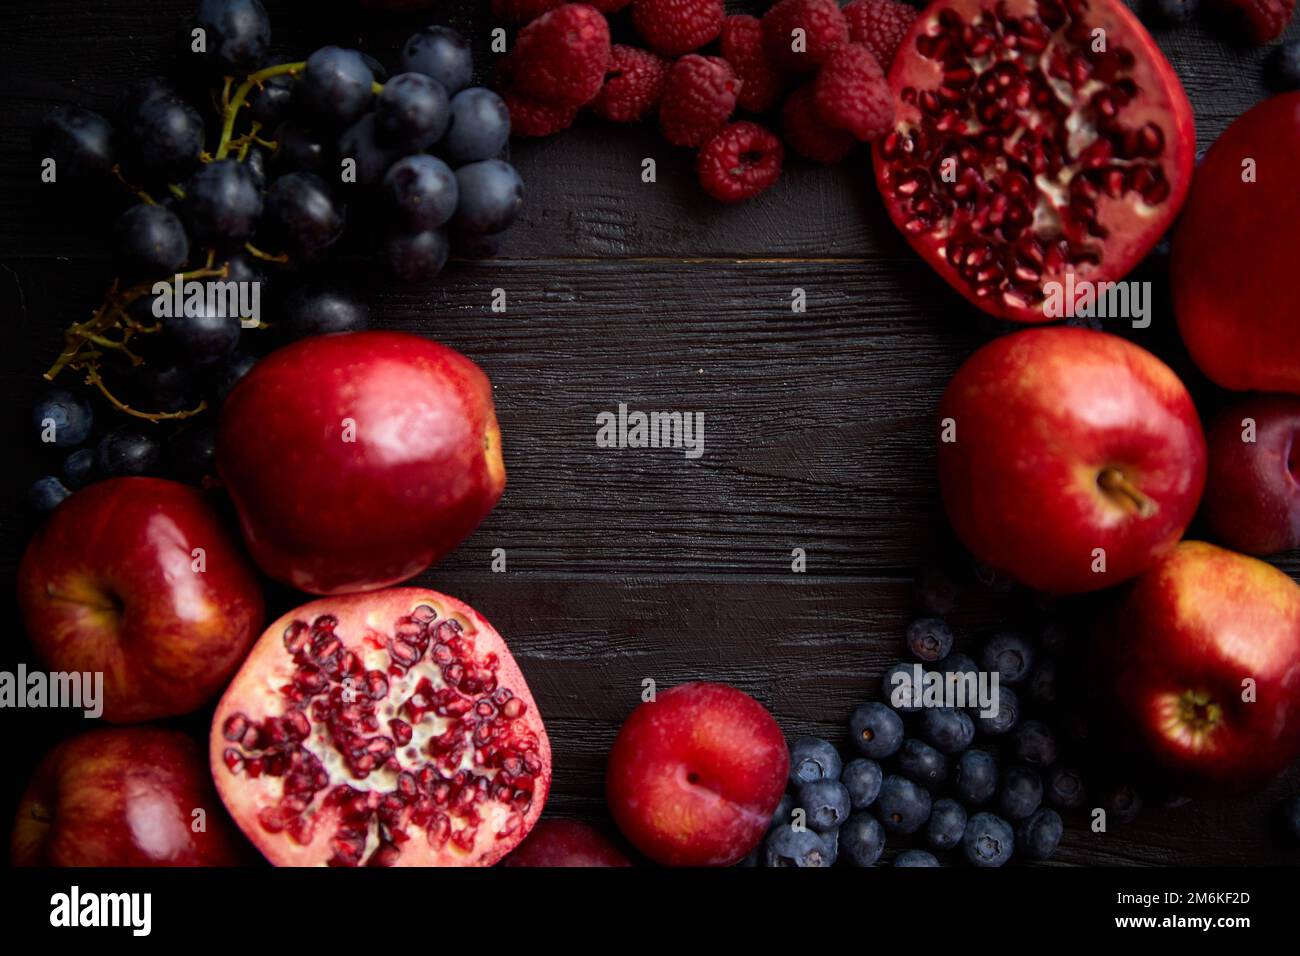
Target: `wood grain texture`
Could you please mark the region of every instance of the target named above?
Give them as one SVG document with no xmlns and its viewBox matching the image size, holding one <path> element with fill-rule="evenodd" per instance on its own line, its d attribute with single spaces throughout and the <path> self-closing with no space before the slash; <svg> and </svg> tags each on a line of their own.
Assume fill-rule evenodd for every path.
<svg viewBox="0 0 1300 956">
<path fill-rule="evenodd" d="M 875 695 L 881 671 L 900 655 L 902 629 L 915 610 L 910 576 L 925 554 L 946 541 L 934 483 L 931 417 L 944 383 L 966 355 L 999 329 L 980 317 L 912 255 L 884 215 L 863 154 L 831 171 L 796 162 L 763 200 L 725 209 L 701 199 L 687 153 L 667 147 L 649 124 L 620 130 L 586 117 L 565 135 L 513 147 L 528 190 L 528 210 L 510 234 L 504 260 L 453 264 L 434 288 L 393 290 L 349 257 L 349 272 L 371 301 L 375 325 L 430 335 L 474 357 L 494 379 L 509 476 L 506 498 L 468 543 L 419 581 L 471 601 L 511 640 L 546 717 L 557 757 L 551 812 L 600 818 L 604 754 L 648 677 L 662 687 L 696 678 L 732 682 L 770 706 L 788 734 L 818 733 L 844 744 L 844 720 L 856 704 Z M 176 29 L 193 6 L 190 1 L 24 0 L 0 10 L 0 307 L 9 337 L 0 372 L 15 410 L 0 426 L 16 448 L 21 419 L 66 325 L 92 308 L 109 277 L 108 208 L 53 203 L 38 185 L 28 147 L 30 130 L 49 107 L 66 99 L 104 110 L 129 78 L 170 69 Z M 1266 808 L 1300 784 L 1297 771 L 1251 801 L 1194 803 L 1097 836 L 1072 819 L 1060 863 L 1293 863 L 1265 827 Z M 1261 96 L 1259 51 L 1232 50 L 1196 27 L 1158 34 L 1194 101 L 1203 145 Z M 355 44 L 387 61 L 424 15 L 364 19 L 349 4 L 269 3 L 282 53 L 301 54 L 324 42 Z M 673 450 L 597 449 L 595 415 L 622 402 L 636 409 L 704 412 L 707 452 L 696 462 Z M 961 645 L 970 651 L 992 628 L 1037 615 L 1032 603 L 971 587 L 956 617 Z M 7 505 L 0 520 L 0 576 L 11 582 L 29 526 L 21 490 L 46 463 L 30 458 L 3 474 Z M 1210 406 L 1220 398 L 1185 364 L 1166 311 L 1142 342 L 1172 362 Z M 79 727 L 53 719 L 25 737 L 6 805 L 45 745 Z M 453 21 L 481 40 L 487 32 L 481 3 L 448 3 Z M 490 551 L 506 548 L 508 573 L 487 573 Z M 807 549 L 808 574 L 789 573 L 793 547 Z M 640 161 L 657 159 L 658 182 L 640 182 Z M 791 290 L 807 292 L 807 314 L 790 312 Z M 26 647 L 10 645 L 0 668 L 31 655 Z M 496 288 L 506 290 L 507 312 L 489 310 Z M 12 587 L 0 605 L 14 619 Z M 1296 575 L 1300 555 L 1279 562 Z M 183 725 L 202 732 L 203 713 Z M 276 591 L 281 608 L 296 599 Z"/>
</svg>

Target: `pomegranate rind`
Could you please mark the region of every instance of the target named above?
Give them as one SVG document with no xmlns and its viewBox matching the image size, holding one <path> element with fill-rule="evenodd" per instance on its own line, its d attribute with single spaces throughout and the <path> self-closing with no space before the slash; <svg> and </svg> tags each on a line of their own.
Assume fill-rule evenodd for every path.
<svg viewBox="0 0 1300 956">
<path fill-rule="evenodd" d="M 1054 322 L 1062 316 L 1045 314 L 1043 286 L 1073 273 L 1075 282 L 1117 282 L 1129 273 L 1166 233 L 1186 198 L 1193 172 L 1195 149 L 1194 113 L 1176 73 L 1143 25 L 1124 4 L 1113 0 L 939 0 L 925 7 L 900 45 L 888 77 L 895 99 L 896 121 L 892 132 L 880 138 L 873 146 L 874 174 L 888 213 L 907 241 L 947 283 L 980 309 L 1002 319 L 1024 323 Z M 1021 194 L 1035 198 L 1026 223 L 1034 225 L 1041 249 L 1015 247 L 1015 236 L 987 224 L 968 224 L 969 212 L 955 229 L 953 210 L 975 208 L 957 195 L 969 170 L 981 175 L 978 186 L 966 180 L 986 209 L 996 202 L 1014 205 L 1017 189 L 1009 185 L 1009 170 L 1033 169 L 1017 157 L 1028 153 L 1039 112 L 1032 106 L 1016 109 L 1014 129 L 995 132 L 1001 147 L 992 165 L 955 167 L 946 183 L 938 171 L 943 155 L 967 140 L 946 135 L 926 151 L 933 162 L 897 164 L 900 156 L 916 152 L 914 137 L 927 115 L 921 94 L 940 90 L 945 73 L 939 61 L 917 51 L 947 29 L 940 22 L 955 15 L 966 23 L 999 10 L 1016 19 L 1068 9 L 1081 13 L 1090 51 L 1100 29 L 1108 51 L 1120 64 L 1108 83 L 1136 91 L 1136 97 L 1119 107 L 1113 145 L 1097 147 L 1104 155 L 1084 154 L 1097 141 L 1094 78 L 1077 87 L 1089 96 L 1089 108 L 1074 113 L 1074 130 L 1059 169 L 1025 177 L 1030 184 Z M 968 133 L 976 123 L 974 90 L 998 61 L 966 59 L 976 75 L 950 104 Z M 1045 67 L 1052 49 L 1069 50 L 1068 22 L 1053 31 L 1041 57 L 1027 56 L 1034 74 L 1054 83 Z M 1093 205 L 1092 226 L 1069 212 L 1077 179 L 1078 198 Z M 916 213 L 916 203 L 927 196 L 936 197 L 941 211 L 928 219 Z M 918 192 L 903 174 L 925 170 L 925 192 Z M 991 189 L 990 175 L 1002 176 Z"/>
<path fill-rule="evenodd" d="M 344 819 L 330 797 L 343 784 L 367 797 L 372 791 L 380 797 L 395 791 L 399 773 L 434 763 L 422 748 L 456 721 L 434 714 L 410 720 L 416 731 L 409 745 L 397 745 L 402 770 L 383 765 L 364 777 L 353 774 L 322 723 L 314 719 L 305 745 L 329 772 L 329 785 L 313 794 L 302 819 L 310 821 L 305 839 L 294 839 L 288 827 L 271 832 L 262 822 L 262 812 L 282 807 L 287 776 L 249 775 L 245 766 L 236 772 L 227 763 L 232 748 L 246 758 L 262 754 L 262 748 L 243 749 L 228 738 L 228 720 L 242 716 L 255 723 L 290 710 L 286 691 L 300 667 L 286 647 L 285 630 L 298 621 L 311 622 L 327 615 L 338 619 L 333 631 L 345 648 L 361 657 L 366 671 L 388 670 L 390 691 L 375 709 L 380 729 L 374 736 L 388 735 L 387 721 L 411 716 L 402 711 L 411 687 L 427 677 L 439 691 L 449 686 L 436 672 L 432 650 L 441 639 L 435 635 L 420 659 L 403 678 L 384 665 L 393 659 L 387 649 L 397 622 L 423 606 L 436 611 L 433 623 L 456 622 L 478 661 L 495 654 L 495 687 L 508 689 L 525 706 L 517 730 L 532 737 L 539 770 L 531 776 L 531 800 L 522 812 L 496 800 L 484 801 L 472 843 L 462 847 L 452 838 L 436 842 L 405 816 L 399 854 L 381 864 L 375 852 L 384 842 L 377 817 L 368 818 L 362 861 L 372 865 L 419 866 L 491 866 L 522 842 L 540 816 L 550 789 L 551 749 L 541 716 L 527 684 L 503 639 L 477 611 L 452 597 L 424 588 L 394 588 L 381 591 L 323 599 L 296 608 L 275 621 L 257 642 L 216 709 L 210 736 L 209 761 L 217 792 L 248 839 L 276 866 L 341 865 L 331 843 Z M 493 781 L 502 780 L 502 770 L 480 765 L 473 745 L 458 766 Z M 436 810 L 449 816 L 452 837 L 467 823 L 438 803 Z M 365 698 L 364 681 L 356 682 L 355 698 Z M 452 775 L 440 767 L 443 781 Z M 512 809 L 522 819 L 510 821 Z"/>
</svg>

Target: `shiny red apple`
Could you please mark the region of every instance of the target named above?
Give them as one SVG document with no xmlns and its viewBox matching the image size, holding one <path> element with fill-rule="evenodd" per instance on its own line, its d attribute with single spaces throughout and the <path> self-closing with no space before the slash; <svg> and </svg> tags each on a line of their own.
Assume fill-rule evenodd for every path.
<svg viewBox="0 0 1300 956">
<path fill-rule="evenodd" d="M 519 846 L 499 864 L 506 867 L 628 867 L 632 865 L 626 856 L 609 839 L 588 824 L 571 820 L 542 819 L 538 822 Z"/>
<path fill-rule="evenodd" d="M 1300 587 L 1287 575 L 1265 562 L 1202 542 L 1183 541 L 1137 580 L 1115 617 L 1110 635 L 1117 702 L 1149 755 L 1191 790 L 1214 793 L 1242 792 L 1260 786 L 1300 756 Z"/>
<path fill-rule="evenodd" d="M 1300 397 L 1259 395 L 1248 397 L 1221 410 L 1206 430 L 1209 465 L 1202 510 L 1218 542 L 1248 554 L 1265 555 L 1300 547 Z"/>
<path fill-rule="evenodd" d="M 60 744 L 43 759 L 20 801 L 11 842 L 12 862 L 20 866 L 93 866 L 116 867 L 153 866 L 233 866 L 252 858 L 228 820 L 212 785 L 203 748 L 182 733 L 148 726 L 95 730 Z"/>
<path fill-rule="evenodd" d="M 1172 243 L 1171 288 L 1179 329 L 1191 356 L 1210 379 L 1228 389 L 1300 394 L 1300 301 L 1291 284 L 1300 252 L 1300 190 L 1296 182 L 1296 157 L 1300 155 L 1300 92 L 1289 92 L 1263 101 L 1235 120 L 1209 150 L 1197 171 Z"/>
<path fill-rule="evenodd" d="M 637 849 L 656 862 L 671 866 L 728 866 L 742 859 L 763 838 L 786 784 L 790 756 L 776 719 L 759 703 L 736 688 L 714 683 L 687 683 L 662 692 L 633 711 L 621 729 L 610 752 L 606 780 L 607 801 L 618 827 Z"/>
<path fill-rule="evenodd" d="M 27 546 L 18 572 L 19 602 L 30 639 L 47 666 L 59 672 L 103 672 L 104 719 L 114 722 L 133 722 L 186 713 L 218 696 L 265 624 L 261 586 L 238 545 L 200 490 L 173 481 L 133 477 L 104 480 L 78 491 L 57 508 Z"/>
<path fill-rule="evenodd" d="M 1138 575 L 1180 538 L 1196 509 L 1205 480 L 1206 450 L 1198 415 L 1186 389 L 1171 369 L 1149 352 L 1117 336 L 1076 328 L 1038 328 L 1000 337 L 977 351 L 957 372 L 940 402 L 939 479 L 946 511 L 960 539 L 977 558 L 1033 588 L 1052 593 L 1080 593 L 1114 585 Z"/>
<path fill-rule="evenodd" d="M 315 336 L 282 348 L 260 361 L 224 402 L 217 437 L 217 469 L 238 511 L 244 536 L 254 560 L 272 578 L 314 594 L 348 593 L 391 585 L 415 576 L 466 538 L 499 499 L 506 481 L 490 380 L 473 362 L 449 348 L 412 334 L 373 331 Z"/>
</svg>

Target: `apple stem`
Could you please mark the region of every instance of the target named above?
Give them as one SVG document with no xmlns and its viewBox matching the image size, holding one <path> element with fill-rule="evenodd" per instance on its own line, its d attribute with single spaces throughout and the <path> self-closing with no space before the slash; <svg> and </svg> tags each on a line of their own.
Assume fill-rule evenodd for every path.
<svg viewBox="0 0 1300 956">
<path fill-rule="evenodd" d="M 1119 469 L 1114 467 L 1108 467 L 1102 470 L 1097 480 L 1100 487 L 1112 497 L 1130 504 L 1141 518 L 1149 518 L 1158 511 L 1157 503 L 1143 493 L 1125 477 Z"/>
</svg>

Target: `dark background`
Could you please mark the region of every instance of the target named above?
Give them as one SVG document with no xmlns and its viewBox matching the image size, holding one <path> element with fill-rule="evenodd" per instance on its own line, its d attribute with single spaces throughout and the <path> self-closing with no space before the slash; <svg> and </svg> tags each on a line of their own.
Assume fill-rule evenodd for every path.
<svg viewBox="0 0 1300 956">
<path fill-rule="evenodd" d="M 497 261 L 452 263 L 432 288 L 406 292 L 373 280 L 354 248 L 347 271 L 371 300 L 375 326 L 427 334 L 470 355 L 494 380 L 509 480 L 503 501 L 466 545 L 417 581 L 471 601 L 507 637 L 543 710 L 556 754 L 550 813 L 604 821 L 603 756 L 648 677 L 663 687 L 699 678 L 731 682 L 771 707 L 789 737 L 814 732 L 846 745 L 844 722 L 855 704 L 878 695 L 879 674 L 902 653 L 901 632 L 915 610 L 912 576 L 933 555 L 961 567 L 963 556 L 946 540 L 933 475 L 931 416 L 945 382 L 964 358 L 998 329 L 943 285 L 908 248 L 882 212 L 865 152 L 830 170 L 793 160 L 769 194 L 734 209 L 711 202 L 696 187 L 690 153 L 666 145 L 652 125 L 621 128 L 584 116 L 573 129 L 550 139 L 514 143 L 514 158 L 527 184 L 527 206 Z M 30 527 L 23 490 L 45 467 L 28 433 L 28 408 L 67 325 L 90 313 L 111 276 L 108 209 L 53 200 L 30 153 L 31 130 L 50 107 L 66 101 L 108 112 L 118 89 L 139 75 L 176 72 L 178 31 L 195 6 L 191 1 L 10 0 L 0 13 L 0 314 L 7 340 L 0 353 L 10 460 L 0 538 L 0 605 L 11 625 L 0 667 L 34 659 L 21 636 L 11 582 Z M 1151 809 L 1136 823 L 1098 836 L 1071 819 L 1057 861 L 1072 863 L 1295 863 L 1267 825 L 1267 809 L 1300 786 L 1297 769 L 1257 798 Z M 391 65 L 405 36 L 427 22 L 451 22 L 484 47 L 491 22 L 484 3 L 445 3 L 423 14 L 362 14 L 353 3 L 269 2 L 278 52 L 300 56 L 327 42 L 358 47 Z M 1261 50 L 1233 49 L 1211 27 L 1195 26 L 1155 31 L 1193 100 L 1202 148 L 1265 93 Z M 705 412 L 706 453 L 692 462 L 675 450 L 597 450 L 595 416 L 621 402 L 634 408 Z M 4 712 L 6 821 L 35 761 L 54 740 L 85 727 L 69 717 Z M 967 651 L 994 626 L 1038 620 L 1034 601 L 968 584 L 955 620 Z M 1136 340 L 1167 358 L 1193 385 L 1207 410 L 1218 400 L 1181 355 L 1167 310 Z M 791 315 L 789 294 L 797 286 L 807 291 L 808 313 Z M 506 548 L 509 573 L 489 573 L 490 551 Z M 640 182 L 641 159 L 658 161 L 658 183 Z M 807 574 L 789 571 L 794 547 L 807 549 Z M 508 292 L 506 315 L 488 309 L 496 286 Z M 1161 263 L 1152 261 L 1138 277 L 1161 279 Z M 1279 562 L 1294 575 L 1300 566 L 1294 553 Z M 295 599 L 279 593 L 276 614 Z M 203 714 L 186 724 L 202 734 Z"/>
</svg>

